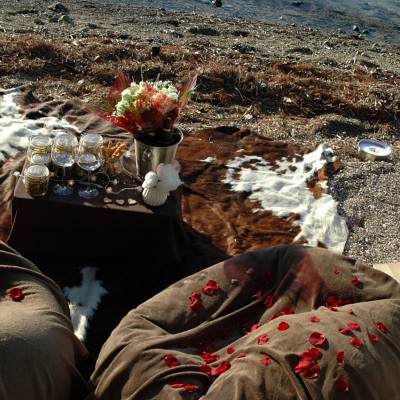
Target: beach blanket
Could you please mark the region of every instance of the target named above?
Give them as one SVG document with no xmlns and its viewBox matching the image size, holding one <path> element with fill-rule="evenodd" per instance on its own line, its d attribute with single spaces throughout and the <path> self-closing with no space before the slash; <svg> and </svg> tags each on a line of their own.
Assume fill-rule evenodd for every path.
<svg viewBox="0 0 400 400">
<path fill-rule="evenodd" d="M 186 255 L 176 267 L 165 272 L 162 265 L 152 265 L 151 257 L 133 265 L 128 262 L 95 260 L 97 275 L 104 285 L 103 298 L 92 303 L 100 307 L 90 322 L 86 318 L 84 326 L 91 326 L 93 334 L 87 337 L 86 343 L 94 358 L 106 337 L 128 311 L 178 279 L 233 256 L 254 250 L 283 244 L 300 243 L 328 248 L 340 254 L 348 237 L 344 219 L 338 215 L 335 202 L 327 191 L 327 177 L 340 167 L 340 162 L 330 150 L 323 147 L 307 148 L 292 143 L 280 142 L 243 128 L 226 126 L 186 132 L 176 157 L 181 166 L 182 192 L 182 215 L 188 240 L 190 244 Z M 53 135 L 59 130 L 69 130 L 78 136 L 87 131 L 99 132 L 106 139 L 124 140 L 129 147 L 133 141 L 129 133 L 87 112 L 85 103 L 77 99 L 43 101 L 35 97 L 32 86 L 0 91 L 0 237 L 6 242 L 11 225 L 11 203 L 15 181 L 14 172 L 22 171 L 29 135 L 38 133 Z M 66 260 L 66 254 L 61 254 L 59 259 L 34 259 L 35 263 L 62 287 L 98 287 L 98 285 L 81 285 L 83 260 Z M 90 294 L 76 298 L 94 298 Z M 85 338 L 87 333 L 81 332 L 80 337 Z M 72 310 L 85 309 L 83 305 Z"/>
<path fill-rule="evenodd" d="M 400 383 L 397 377 L 400 366 L 400 286 L 396 281 L 379 271 L 325 249 L 294 245 L 286 245 L 250 252 L 224 261 L 177 282 L 128 313 L 106 342 L 100 354 L 91 380 L 93 393 L 90 399 L 205 399 L 254 400 L 277 399 L 281 400 L 332 399 L 399 399 Z"/>
</svg>

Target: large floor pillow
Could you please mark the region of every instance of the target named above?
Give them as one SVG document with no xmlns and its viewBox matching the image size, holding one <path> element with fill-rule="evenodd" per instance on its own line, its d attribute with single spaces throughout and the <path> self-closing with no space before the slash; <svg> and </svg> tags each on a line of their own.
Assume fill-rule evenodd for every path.
<svg viewBox="0 0 400 400">
<path fill-rule="evenodd" d="M 385 274 L 361 263 L 320 248 L 290 245 L 260 250 L 231 258 L 177 282 L 127 314 L 103 346 L 91 382 L 93 399 L 207 399 L 220 400 L 247 399 L 251 400 L 280 399 L 398 399 L 400 393 L 400 288 L 397 282 Z"/>
</svg>

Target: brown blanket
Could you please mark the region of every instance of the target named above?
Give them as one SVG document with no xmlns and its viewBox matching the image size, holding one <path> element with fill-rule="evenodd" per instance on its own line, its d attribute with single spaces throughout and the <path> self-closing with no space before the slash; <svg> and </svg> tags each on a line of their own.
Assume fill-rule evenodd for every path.
<svg viewBox="0 0 400 400">
<path fill-rule="evenodd" d="M 275 247 L 248 253 L 227 260 L 179 281 L 130 312 L 113 332 L 101 351 L 92 380 L 94 391 L 92 399 L 230 399 L 264 400 L 269 399 L 399 399 L 400 382 L 397 377 L 400 366 L 400 288 L 397 282 L 381 272 L 323 249 L 292 245 Z"/>
</svg>

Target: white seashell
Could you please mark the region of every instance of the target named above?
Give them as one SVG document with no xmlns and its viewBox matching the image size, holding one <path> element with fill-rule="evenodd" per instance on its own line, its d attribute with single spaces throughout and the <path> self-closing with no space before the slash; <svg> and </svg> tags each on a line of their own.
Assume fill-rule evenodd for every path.
<svg viewBox="0 0 400 400">
<path fill-rule="evenodd" d="M 142 194 L 143 199 L 145 203 L 151 206 L 159 206 L 165 203 L 167 199 L 168 195 L 168 193 L 164 193 L 160 191 L 156 188 L 144 188 Z"/>
</svg>

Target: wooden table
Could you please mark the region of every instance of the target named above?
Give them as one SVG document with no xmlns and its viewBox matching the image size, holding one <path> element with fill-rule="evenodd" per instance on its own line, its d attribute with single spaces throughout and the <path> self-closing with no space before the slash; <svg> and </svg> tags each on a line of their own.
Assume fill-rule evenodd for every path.
<svg viewBox="0 0 400 400">
<path fill-rule="evenodd" d="M 51 188 L 54 183 L 50 182 L 49 192 L 43 197 L 32 197 L 26 193 L 22 178 L 18 179 L 12 203 L 12 227 L 7 243 L 21 254 L 28 257 L 56 257 L 93 259 L 128 260 L 136 261 L 151 260 L 151 264 L 163 266 L 177 264 L 185 253 L 188 245 L 183 226 L 181 210 L 181 190 L 171 192 L 165 204 L 158 207 L 147 206 L 143 201 L 140 193 L 135 190 L 125 190 L 118 194 L 110 194 L 102 189 L 98 198 L 91 200 L 86 200 L 78 196 L 78 186 L 73 194 L 66 196 L 59 196 L 53 193 Z M 125 173 L 117 178 L 119 183 L 112 190 L 116 192 L 122 189 L 132 188 L 134 184 L 132 177 Z M 135 205 L 128 205 L 128 198 L 138 201 Z M 112 199 L 113 203 L 104 203 L 104 197 Z M 123 205 L 117 204 L 115 200 L 126 200 Z"/>
</svg>

